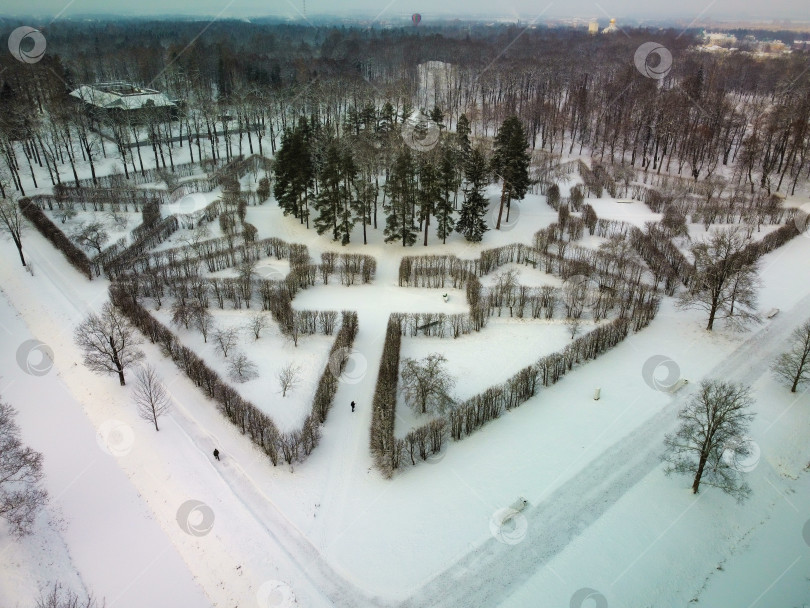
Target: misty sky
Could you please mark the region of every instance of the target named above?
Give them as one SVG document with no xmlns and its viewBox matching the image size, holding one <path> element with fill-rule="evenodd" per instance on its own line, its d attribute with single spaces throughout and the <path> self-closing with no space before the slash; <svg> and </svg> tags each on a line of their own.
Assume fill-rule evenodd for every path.
<svg viewBox="0 0 810 608">
<path fill-rule="evenodd" d="M 359 13 L 384 20 L 405 17 L 417 12 L 422 15 L 424 24 L 432 17 L 487 15 L 531 19 L 541 14 L 540 21 L 547 17 L 574 17 L 607 19 L 611 16 L 637 18 L 670 17 L 712 19 L 788 18 L 810 22 L 810 0 L 670 0 L 666 1 L 634 0 L 518 0 L 408 0 L 130 0 L 0 0 L 0 14 L 68 17 L 96 13 L 130 15 L 156 15 L 177 14 L 226 17 L 275 16 L 301 19 L 304 1 L 307 15 L 327 14 L 334 15 Z"/>
</svg>

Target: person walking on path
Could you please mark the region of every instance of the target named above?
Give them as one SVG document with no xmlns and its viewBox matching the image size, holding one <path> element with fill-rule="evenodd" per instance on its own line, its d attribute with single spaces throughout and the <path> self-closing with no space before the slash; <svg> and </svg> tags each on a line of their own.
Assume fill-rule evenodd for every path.
<svg viewBox="0 0 810 608">
<path fill-rule="evenodd" d="M 351 403 L 351 411 L 354 412 L 355 410 L 355 403 L 353 400 Z"/>
<path fill-rule="evenodd" d="M 219 452 L 219 450 L 215 448 L 213 451 L 213 454 L 216 460 L 219 461 L 220 461 Z"/>
</svg>

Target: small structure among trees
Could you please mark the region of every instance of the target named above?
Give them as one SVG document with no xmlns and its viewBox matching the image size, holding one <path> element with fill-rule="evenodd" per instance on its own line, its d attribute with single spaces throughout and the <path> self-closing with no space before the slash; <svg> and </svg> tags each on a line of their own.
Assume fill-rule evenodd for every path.
<svg viewBox="0 0 810 608">
<path fill-rule="evenodd" d="M 156 111 L 163 112 L 169 117 L 175 118 L 179 104 L 164 93 L 123 81 L 112 81 L 110 82 L 101 82 L 90 85 L 82 85 L 70 92 L 70 95 L 81 102 L 85 109 L 92 110 L 95 115 L 105 115 L 111 118 L 127 114 L 131 117 L 137 117 L 147 112 Z"/>
</svg>

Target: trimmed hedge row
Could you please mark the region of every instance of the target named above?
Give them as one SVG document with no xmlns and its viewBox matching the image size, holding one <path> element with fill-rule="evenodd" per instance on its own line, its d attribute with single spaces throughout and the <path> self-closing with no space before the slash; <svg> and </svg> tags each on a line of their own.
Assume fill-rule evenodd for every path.
<svg viewBox="0 0 810 608">
<path fill-rule="evenodd" d="M 323 372 L 310 413 L 299 430 L 282 434 L 270 417 L 232 388 L 198 356 L 190 349 L 182 344 L 172 331 L 158 321 L 129 293 L 119 283 L 113 283 L 109 289 L 111 302 L 120 309 L 130 322 L 149 338 L 151 342 L 159 345 L 164 355 L 170 358 L 187 377 L 209 397 L 215 401 L 221 413 L 263 450 L 275 467 L 281 460 L 289 464 L 302 461 L 317 447 L 320 437 L 320 425 L 325 419 L 334 399 L 337 379 L 345 364 L 345 360 L 334 364 L 333 355 L 341 349 L 350 349 L 357 332 L 357 318 L 355 312 L 344 312 L 341 327 L 330 352 L 330 359 Z"/>
<path fill-rule="evenodd" d="M 401 450 L 395 449 L 396 443 L 394 433 L 401 341 L 401 328 L 397 315 L 391 315 L 388 321 L 382 355 L 372 403 L 372 420 L 370 430 L 370 447 L 376 466 L 386 477 L 390 477 L 398 466 L 402 454 Z"/>
<path fill-rule="evenodd" d="M 92 279 L 91 263 L 85 252 L 76 246 L 45 214 L 38 206 L 27 198 L 22 198 L 17 202 L 22 213 L 35 227 L 38 231 L 56 247 L 75 268 L 89 279 Z"/>
<path fill-rule="evenodd" d="M 624 340 L 630 332 L 631 320 L 620 318 L 600 326 L 570 343 L 561 351 L 553 353 L 522 369 L 503 383 L 493 386 L 461 402 L 444 415 L 433 419 L 409 432 L 404 439 L 394 439 L 392 427 L 387 443 L 379 442 L 380 449 L 390 446 L 389 451 L 375 458 L 375 464 L 389 478 L 395 470 L 408 462 L 404 455 L 409 456 L 412 465 L 428 459 L 441 451 L 446 432 L 454 441 L 461 441 L 483 427 L 487 422 L 499 418 L 502 413 L 518 407 L 536 395 L 541 387 L 552 386 L 576 366 L 598 357 Z M 393 418 L 396 412 L 391 410 L 389 415 Z M 388 405 L 381 402 L 381 410 Z"/>
</svg>

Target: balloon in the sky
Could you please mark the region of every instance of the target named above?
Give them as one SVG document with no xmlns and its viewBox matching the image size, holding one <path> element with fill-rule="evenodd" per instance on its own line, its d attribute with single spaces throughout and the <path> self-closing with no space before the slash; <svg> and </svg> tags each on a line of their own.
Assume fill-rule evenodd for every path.
<svg viewBox="0 0 810 608">
<path fill-rule="evenodd" d="M 412 16 L 412 21 L 414 25 L 415 26 L 416 26 L 420 23 L 421 19 L 421 14 L 415 12 Z"/>
</svg>

